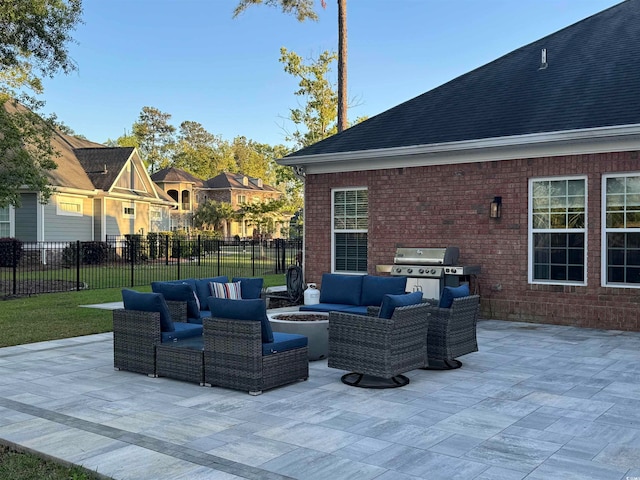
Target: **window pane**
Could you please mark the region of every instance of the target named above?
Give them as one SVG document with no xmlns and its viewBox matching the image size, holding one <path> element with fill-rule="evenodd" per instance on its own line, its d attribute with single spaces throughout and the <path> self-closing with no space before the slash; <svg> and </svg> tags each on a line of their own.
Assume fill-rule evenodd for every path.
<svg viewBox="0 0 640 480">
<path fill-rule="evenodd" d="M 7 207 L 2 207 L 4 208 L 0 208 L 0 222 L 8 222 L 10 221 L 9 214 L 9 208 Z"/>
</svg>

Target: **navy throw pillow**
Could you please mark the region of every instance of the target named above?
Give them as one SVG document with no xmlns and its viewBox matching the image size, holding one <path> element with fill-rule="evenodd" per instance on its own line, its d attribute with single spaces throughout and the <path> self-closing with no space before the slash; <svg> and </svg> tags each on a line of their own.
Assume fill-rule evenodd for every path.
<svg viewBox="0 0 640 480">
<path fill-rule="evenodd" d="M 394 312 L 395 308 L 422 303 L 422 292 L 418 291 L 411 293 L 398 295 L 386 294 L 383 299 L 379 314 L 379 318 L 383 318 L 390 319 Z"/>
<path fill-rule="evenodd" d="M 161 332 L 173 332 L 175 329 L 169 310 L 163 295 L 160 293 L 141 293 L 133 290 L 123 289 L 122 292 L 123 303 L 126 310 L 133 310 L 149 312 L 156 312 L 160 313 Z"/>
<path fill-rule="evenodd" d="M 448 286 L 444 287 L 441 297 L 439 305 L 440 308 L 450 308 L 452 305 L 454 299 L 462 297 L 469 296 L 470 292 L 468 284 L 464 284 L 457 287 L 450 287 Z"/>
<path fill-rule="evenodd" d="M 264 300 L 258 299 L 239 300 L 213 297 L 209 297 L 208 302 L 212 317 L 252 321 L 261 321 L 261 335 L 263 343 L 270 343 L 274 341 L 273 332 L 268 318 L 266 314 L 266 306 Z"/>
<path fill-rule="evenodd" d="M 262 294 L 263 282 L 264 282 L 263 278 L 255 278 L 233 277 L 232 282 L 241 282 L 241 293 L 242 299 L 260 299 Z"/>
<path fill-rule="evenodd" d="M 187 318 L 199 318 L 200 314 L 200 311 L 193 288 L 188 283 L 184 282 L 180 283 L 176 282 L 151 282 L 152 292 L 163 293 L 165 300 L 171 301 L 179 301 L 187 303 Z"/>
</svg>

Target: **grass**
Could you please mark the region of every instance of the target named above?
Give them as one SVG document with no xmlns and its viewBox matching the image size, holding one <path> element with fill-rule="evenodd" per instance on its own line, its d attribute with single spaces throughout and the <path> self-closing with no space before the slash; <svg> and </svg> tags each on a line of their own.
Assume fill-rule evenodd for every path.
<svg viewBox="0 0 640 480">
<path fill-rule="evenodd" d="M 112 311 L 78 307 L 81 305 L 121 301 L 121 288 L 104 289 L 45 294 L 2 301 L 0 311 L 0 347 L 16 345 L 106 332 L 112 330 Z M 103 478 L 77 466 L 69 467 L 33 454 L 17 451 L 9 447 L 0 445 L 0 480 L 91 480 Z M 285 284 L 285 278 L 283 274 L 264 275 L 264 287 Z M 150 291 L 150 287 L 142 287 L 138 291 Z"/>
</svg>

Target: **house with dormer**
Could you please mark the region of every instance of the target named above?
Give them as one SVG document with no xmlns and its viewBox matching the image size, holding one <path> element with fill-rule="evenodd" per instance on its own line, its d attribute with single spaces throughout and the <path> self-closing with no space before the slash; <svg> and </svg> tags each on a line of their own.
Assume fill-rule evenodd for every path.
<svg viewBox="0 0 640 480">
<path fill-rule="evenodd" d="M 42 202 L 39 192 L 24 191 L 20 194 L 21 206 L 0 209 L 0 234 L 27 242 L 105 241 L 110 237 L 167 230 L 170 225 L 170 210 L 177 208 L 176 202 L 152 181 L 136 149 L 128 147 L 109 147 L 55 131 L 52 142 L 57 155 L 54 159 L 59 167 L 47 173 L 54 192 L 46 203 Z"/>
<path fill-rule="evenodd" d="M 460 247 L 459 264 L 482 266 L 473 289 L 481 295 L 482 316 L 486 318 L 640 331 L 640 0 L 628 0 L 529 44 L 333 136 L 282 158 L 279 163 L 294 167 L 305 180 L 305 281 L 320 283 L 322 273 L 377 274 L 377 266 L 393 264 L 396 248 Z"/>
<path fill-rule="evenodd" d="M 283 193 L 261 179 L 238 173 L 223 172 L 209 180 L 201 180 L 183 170 L 172 167 L 168 167 L 151 175 L 152 180 L 158 185 L 179 204 L 178 210 L 172 212 L 172 229 L 183 229 L 187 230 L 192 227 L 193 214 L 197 210 L 198 206 L 208 201 L 212 201 L 229 203 L 235 211 L 240 211 L 243 204 L 252 203 L 258 203 L 281 198 Z M 227 231 L 228 237 L 253 238 L 255 227 L 248 219 L 237 218 L 229 221 Z M 281 228 L 276 228 L 273 238 L 281 238 Z M 284 227 L 290 219 L 283 217 L 279 226 Z"/>
</svg>

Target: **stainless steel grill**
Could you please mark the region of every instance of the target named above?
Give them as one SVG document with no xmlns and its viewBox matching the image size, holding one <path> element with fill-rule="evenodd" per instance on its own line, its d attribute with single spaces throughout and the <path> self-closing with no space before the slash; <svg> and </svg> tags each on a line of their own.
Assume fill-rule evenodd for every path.
<svg viewBox="0 0 640 480">
<path fill-rule="evenodd" d="M 457 265 L 459 254 L 459 248 L 454 246 L 441 248 L 397 248 L 394 258 L 394 265 L 390 266 L 378 265 L 377 270 L 381 272 L 387 272 L 394 276 L 408 276 L 407 291 L 422 291 L 424 298 L 439 298 L 444 286 L 458 286 L 465 281 L 470 282 L 471 277 L 480 273 L 480 265 Z"/>
</svg>

